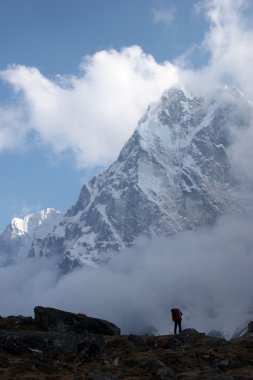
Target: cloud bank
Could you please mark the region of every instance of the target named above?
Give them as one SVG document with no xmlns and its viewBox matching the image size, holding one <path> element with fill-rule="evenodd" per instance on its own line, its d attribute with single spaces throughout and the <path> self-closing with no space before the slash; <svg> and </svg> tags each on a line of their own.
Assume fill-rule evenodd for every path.
<svg viewBox="0 0 253 380">
<path fill-rule="evenodd" d="M 0 72 L 0 78 L 10 84 L 17 95 L 17 103 L 7 108 L 0 108 L 0 152 L 9 149 L 18 149 L 32 143 L 46 145 L 57 155 L 67 151 L 73 154 L 78 165 L 84 167 L 105 166 L 117 157 L 120 150 L 135 128 L 150 102 L 158 100 L 163 91 L 173 85 L 179 83 L 187 87 L 193 92 L 202 93 L 223 84 L 234 85 L 238 87 L 253 99 L 252 72 L 253 51 L 252 2 L 245 0 L 209 0 L 197 3 L 196 7 L 201 17 L 205 17 L 209 24 L 209 29 L 198 51 L 208 56 L 206 63 L 199 69 L 190 69 L 192 55 L 187 54 L 173 63 L 167 61 L 160 63 L 137 46 L 126 47 L 119 51 L 113 49 L 98 52 L 91 56 L 84 57 L 79 76 L 50 78 L 45 77 L 37 68 L 15 65 Z M 168 13 L 153 10 L 153 15 L 155 22 L 163 22 L 176 16 L 175 10 Z M 190 50 L 193 55 L 196 49 Z"/>
<path fill-rule="evenodd" d="M 185 71 L 181 71 L 182 79 L 191 86 L 189 87 L 201 92 L 207 92 L 211 89 L 219 85 L 233 85 L 245 92 L 248 97 L 253 98 L 252 82 L 252 71 L 251 64 L 253 57 L 253 37 L 252 14 L 253 16 L 252 2 L 247 0 L 226 0 L 222 1 L 218 0 L 210 0 L 197 3 L 196 9 L 199 14 L 204 16 L 209 23 L 209 29 L 202 43 L 198 48 L 199 52 L 203 53 L 208 55 L 208 61 L 204 66 L 196 70 L 191 70 L 187 69 L 187 64 L 190 64 L 191 54 L 185 62 Z"/>
<path fill-rule="evenodd" d="M 48 79 L 40 73 L 38 69 L 21 66 L 13 66 L 1 72 L 1 78 L 10 83 L 22 98 L 23 112 L 26 116 L 27 121 L 26 125 L 20 125 L 19 133 L 24 140 L 29 132 L 34 132 L 37 143 L 46 144 L 57 154 L 70 150 L 74 155 L 79 166 L 105 165 L 112 161 L 118 153 L 137 125 L 139 119 L 147 107 L 149 103 L 159 98 L 165 87 L 169 87 L 177 82 L 177 69 L 169 62 L 158 64 L 153 57 L 144 53 L 140 47 L 134 46 L 123 49 L 119 52 L 115 50 L 101 51 L 91 56 L 85 57 L 81 66 L 81 73 L 79 77 L 58 77 L 56 81 Z M 8 123 L 9 133 L 6 143 L 2 142 L 1 150 L 10 148 L 9 140 L 13 141 L 13 146 L 18 147 L 18 142 L 13 138 L 20 115 L 13 113 L 14 124 Z M 6 130 L 1 122 L 0 133 Z"/>
<path fill-rule="evenodd" d="M 32 315 L 34 306 L 39 305 L 55 307 L 76 312 L 83 312 L 89 315 L 106 319 L 114 322 L 121 327 L 123 333 L 141 333 L 153 330 L 161 334 L 172 333 L 173 329 L 170 314 L 170 307 L 180 307 L 183 312 L 183 327 L 195 328 L 199 331 L 208 332 L 213 329 L 218 330 L 229 336 L 248 319 L 252 317 L 253 296 L 252 291 L 253 241 L 252 229 L 253 221 L 247 218 L 240 219 L 231 216 L 222 218 L 215 227 L 194 232 L 187 232 L 165 239 L 150 240 L 140 239 L 133 249 L 129 249 L 113 257 L 107 266 L 95 268 L 83 268 L 58 279 L 54 262 L 45 260 L 28 260 L 18 265 L 0 269 L 1 315 L 20 314 Z"/>
</svg>

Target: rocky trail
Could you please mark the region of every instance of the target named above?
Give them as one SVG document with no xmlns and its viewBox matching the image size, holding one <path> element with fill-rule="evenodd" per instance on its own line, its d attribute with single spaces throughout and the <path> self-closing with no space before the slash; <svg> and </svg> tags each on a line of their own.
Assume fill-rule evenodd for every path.
<svg viewBox="0 0 253 380">
<path fill-rule="evenodd" d="M 90 379 L 105 380 L 128 379 L 158 379 L 162 380 L 171 379 L 179 380 L 184 379 L 213 379 L 228 380 L 253 379 L 253 336 L 247 335 L 245 337 L 230 341 L 223 339 L 211 337 L 192 329 L 183 330 L 181 335 L 154 336 L 150 335 L 120 335 L 120 329 L 112 323 L 100 319 L 87 317 L 83 314 L 76 314 L 49 308 L 35 307 L 35 317 L 12 316 L 0 319 L 0 379 L 45 380 L 71 379 L 75 380 Z"/>
</svg>

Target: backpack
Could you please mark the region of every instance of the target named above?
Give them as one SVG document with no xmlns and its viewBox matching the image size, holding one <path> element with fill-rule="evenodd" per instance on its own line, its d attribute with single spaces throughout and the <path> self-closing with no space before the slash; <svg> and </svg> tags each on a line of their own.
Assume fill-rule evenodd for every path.
<svg viewBox="0 0 253 380">
<path fill-rule="evenodd" d="M 181 314 L 182 316 L 182 314 L 180 310 L 176 308 L 172 309 L 171 310 L 172 315 L 172 319 L 174 322 L 178 322 L 182 320 Z"/>
</svg>

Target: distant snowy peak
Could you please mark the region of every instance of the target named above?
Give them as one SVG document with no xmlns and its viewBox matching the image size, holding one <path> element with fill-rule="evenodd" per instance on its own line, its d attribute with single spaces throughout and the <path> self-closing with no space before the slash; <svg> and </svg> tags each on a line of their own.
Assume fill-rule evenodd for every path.
<svg viewBox="0 0 253 380">
<path fill-rule="evenodd" d="M 28 255 L 34 240 L 41 240 L 53 232 L 55 226 L 59 224 L 63 217 L 61 212 L 53 208 L 48 208 L 28 215 L 23 218 L 13 218 L 11 222 L 0 235 L 0 266 L 4 266 L 20 260 Z"/>
<path fill-rule="evenodd" d="M 58 223 L 61 216 L 61 212 L 53 208 L 48 208 L 28 215 L 23 218 L 16 218 L 18 217 L 13 218 L 10 225 L 11 235 L 12 239 L 18 236 L 33 235 L 38 229 L 41 230 L 43 229 L 43 235 L 47 234 L 48 232 L 52 230 L 52 226 Z"/>
</svg>

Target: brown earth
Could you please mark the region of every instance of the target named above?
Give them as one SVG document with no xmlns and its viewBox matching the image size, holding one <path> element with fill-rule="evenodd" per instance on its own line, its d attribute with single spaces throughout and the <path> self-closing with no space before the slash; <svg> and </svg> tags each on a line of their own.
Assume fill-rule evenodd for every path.
<svg viewBox="0 0 253 380">
<path fill-rule="evenodd" d="M 164 380 L 171 379 L 180 380 L 197 379 L 202 380 L 209 379 L 232 380 L 253 379 L 253 335 L 232 341 L 207 336 L 191 329 L 184 330 L 181 335 L 151 336 L 143 336 L 131 335 L 125 336 L 92 334 L 86 331 L 81 334 L 70 332 L 39 332 L 35 325 L 26 320 L 26 329 L 20 330 L 20 324 L 10 330 L 2 317 L 0 324 L 0 380 L 14 379 L 30 380 L 69 379 L 73 380 L 92 379 L 102 380 L 125 379 L 139 380 L 144 379 Z"/>
</svg>

